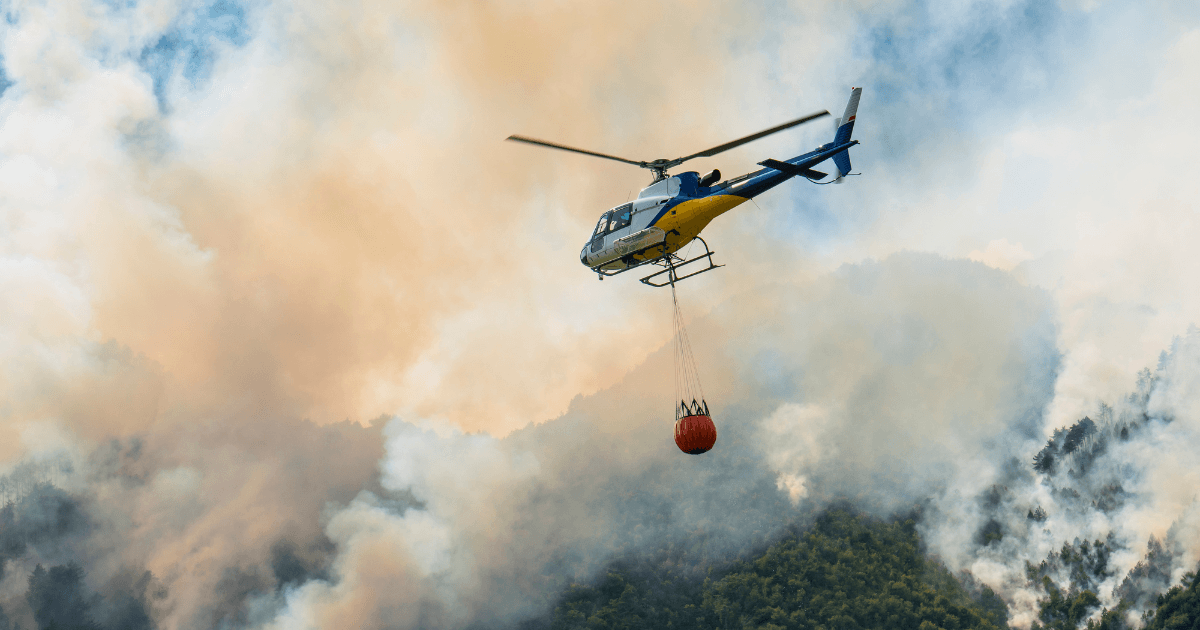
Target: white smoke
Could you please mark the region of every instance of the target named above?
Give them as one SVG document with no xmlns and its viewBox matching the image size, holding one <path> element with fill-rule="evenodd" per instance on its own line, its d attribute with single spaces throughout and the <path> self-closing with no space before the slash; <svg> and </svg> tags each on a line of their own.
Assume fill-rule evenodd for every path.
<svg viewBox="0 0 1200 630">
<path fill-rule="evenodd" d="M 981 481 L 962 490 L 976 494 L 989 468 L 1004 465 L 988 453 L 1029 442 L 1036 418 L 1027 415 L 1048 403 L 1055 361 L 1047 297 L 979 264 L 907 254 L 881 262 L 845 268 L 809 287 L 780 289 L 769 298 L 730 302 L 692 325 L 700 350 L 700 372 L 707 376 L 719 433 L 718 448 L 702 457 L 683 456 L 670 444 L 669 399 L 653 400 L 667 352 L 663 351 L 619 386 L 580 403 L 567 416 L 502 439 L 395 419 L 388 426 L 387 455 L 381 464 L 386 495 L 364 494 L 330 518 L 325 532 L 340 548 L 331 579 L 311 581 L 288 593 L 283 611 L 267 628 L 318 628 L 335 618 L 370 627 L 428 624 L 453 627 L 484 619 L 510 623 L 542 615 L 569 580 L 587 580 L 606 563 L 625 554 L 653 554 L 677 544 L 704 542 L 704 556 L 688 560 L 700 566 L 728 559 L 769 540 L 799 516 L 845 498 L 884 514 L 915 507 L 934 488 L 974 470 Z M 721 328 L 742 331 L 721 347 L 707 344 Z M 964 461 L 961 453 L 972 445 L 980 451 Z M 785 386 L 772 392 L 773 379 L 784 379 Z"/>
<path fill-rule="evenodd" d="M 956 481 L 969 489 L 954 488 L 933 495 L 931 516 L 922 527 L 928 544 L 954 568 L 968 570 L 1008 599 L 1014 624 L 1025 625 L 1036 619 L 1038 599 L 1045 596 L 1038 583 L 1027 578 L 1027 566 L 1038 566 L 1064 545 L 1103 541 L 1111 553 L 1104 572 L 1088 576 L 1096 583 L 1079 585 L 1097 593 L 1103 606 L 1114 609 L 1122 596 L 1131 597 L 1140 593 L 1121 593 L 1127 574 L 1157 540 L 1165 542 L 1169 577 L 1148 586 L 1158 592 L 1177 582 L 1185 572 L 1196 570 L 1200 557 L 1197 536 L 1197 469 L 1193 454 L 1200 443 L 1196 430 L 1196 373 L 1200 366 L 1200 336 L 1194 328 L 1187 337 L 1177 340 L 1156 371 L 1143 370 L 1138 390 L 1091 412 L 1095 429 L 1078 442 L 1073 451 L 1059 456 L 1050 470 L 1036 471 L 1030 460 L 1042 445 L 997 453 L 992 462 L 1012 456 L 1012 466 L 1003 471 L 981 465 L 969 478 Z M 1072 584 L 1071 566 L 1050 564 L 1051 575 L 1059 585 Z M 1002 539 L 984 544 L 979 537 L 990 522 Z M 1129 617 L 1136 626 L 1143 607 L 1154 602 L 1139 599 Z M 1042 518 L 1032 518 L 1036 510 L 1042 511 Z M 980 490 L 991 484 L 989 494 Z"/>
</svg>

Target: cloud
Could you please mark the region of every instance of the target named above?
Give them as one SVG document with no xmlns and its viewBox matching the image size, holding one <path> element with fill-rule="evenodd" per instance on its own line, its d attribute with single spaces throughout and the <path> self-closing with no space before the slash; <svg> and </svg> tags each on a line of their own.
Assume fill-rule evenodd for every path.
<svg viewBox="0 0 1200 630">
<path fill-rule="evenodd" d="M 1018 243 L 1010 243 L 1005 239 L 999 239 L 989 242 L 983 250 L 974 250 L 968 254 L 968 258 L 1005 271 L 1010 271 L 1021 263 L 1030 260 L 1033 256 Z"/>
</svg>

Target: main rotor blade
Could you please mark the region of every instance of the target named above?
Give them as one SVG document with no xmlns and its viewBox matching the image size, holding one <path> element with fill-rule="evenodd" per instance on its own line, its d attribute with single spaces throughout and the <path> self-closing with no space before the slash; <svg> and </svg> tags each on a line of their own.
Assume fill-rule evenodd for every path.
<svg viewBox="0 0 1200 630">
<path fill-rule="evenodd" d="M 518 135 L 511 135 L 505 140 L 516 141 L 546 147 L 589 155 L 644 167 L 646 163 L 626 159 L 601 153 L 576 148 L 560 144 L 539 140 Z"/>
<path fill-rule="evenodd" d="M 761 138 L 822 117 L 830 115 L 828 111 L 821 111 L 771 128 L 688 156 L 669 161 L 670 166 L 674 166 L 691 159 L 698 157 L 710 157 L 725 151 L 735 148 L 744 144 Z"/>
</svg>

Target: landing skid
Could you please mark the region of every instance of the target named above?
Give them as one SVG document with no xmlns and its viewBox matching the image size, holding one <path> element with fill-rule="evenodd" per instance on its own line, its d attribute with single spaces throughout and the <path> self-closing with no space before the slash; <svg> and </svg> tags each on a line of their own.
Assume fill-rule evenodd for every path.
<svg viewBox="0 0 1200 630">
<path fill-rule="evenodd" d="M 686 260 L 675 254 L 671 254 L 652 261 L 651 263 L 665 268 L 640 279 L 643 284 L 655 287 L 664 287 L 672 285 L 677 282 L 724 266 L 715 264 L 712 259 L 714 253 L 708 247 L 706 242 L 701 238 L 697 236 L 694 240 L 698 241 L 704 246 L 705 252 Z M 702 260 L 706 262 L 706 267 L 680 275 L 680 271 L 685 267 Z M 659 283 L 654 280 L 662 275 L 666 273 L 666 278 Z"/>
<path fill-rule="evenodd" d="M 600 280 L 649 265 L 656 265 L 665 268 L 640 279 L 646 285 L 656 287 L 666 287 L 682 280 L 725 266 L 713 263 L 712 257 L 715 253 L 708 248 L 707 244 L 702 238 L 697 236 L 693 241 L 698 241 L 704 246 L 705 252 L 686 260 L 674 253 L 651 260 L 643 261 L 636 265 L 613 271 L 597 270 Z M 707 266 L 701 269 L 680 275 L 680 271 L 684 267 L 705 259 Z M 658 283 L 654 279 L 667 273 L 666 280 Z"/>
</svg>

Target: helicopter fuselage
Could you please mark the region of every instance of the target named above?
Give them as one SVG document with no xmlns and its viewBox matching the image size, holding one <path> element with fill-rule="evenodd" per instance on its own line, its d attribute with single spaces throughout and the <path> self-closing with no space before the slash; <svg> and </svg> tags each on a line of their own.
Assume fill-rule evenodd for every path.
<svg viewBox="0 0 1200 630">
<path fill-rule="evenodd" d="M 614 272 L 641 265 L 672 254 L 695 239 L 714 218 L 777 186 L 854 145 L 857 141 L 825 144 L 813 151 L 777 164 L 784 171 L 769 167 L 709 186 L 700 186 L 701 178 L 697 172 L 683 172 L 655 182 L 641 191 L 636 200 L 616 207 L 603 214 L 580 255 L 581 263 L 598 272 Z M 821 173 L 809 171 L 813 175 L 824 177 Z"/>
</svg>

